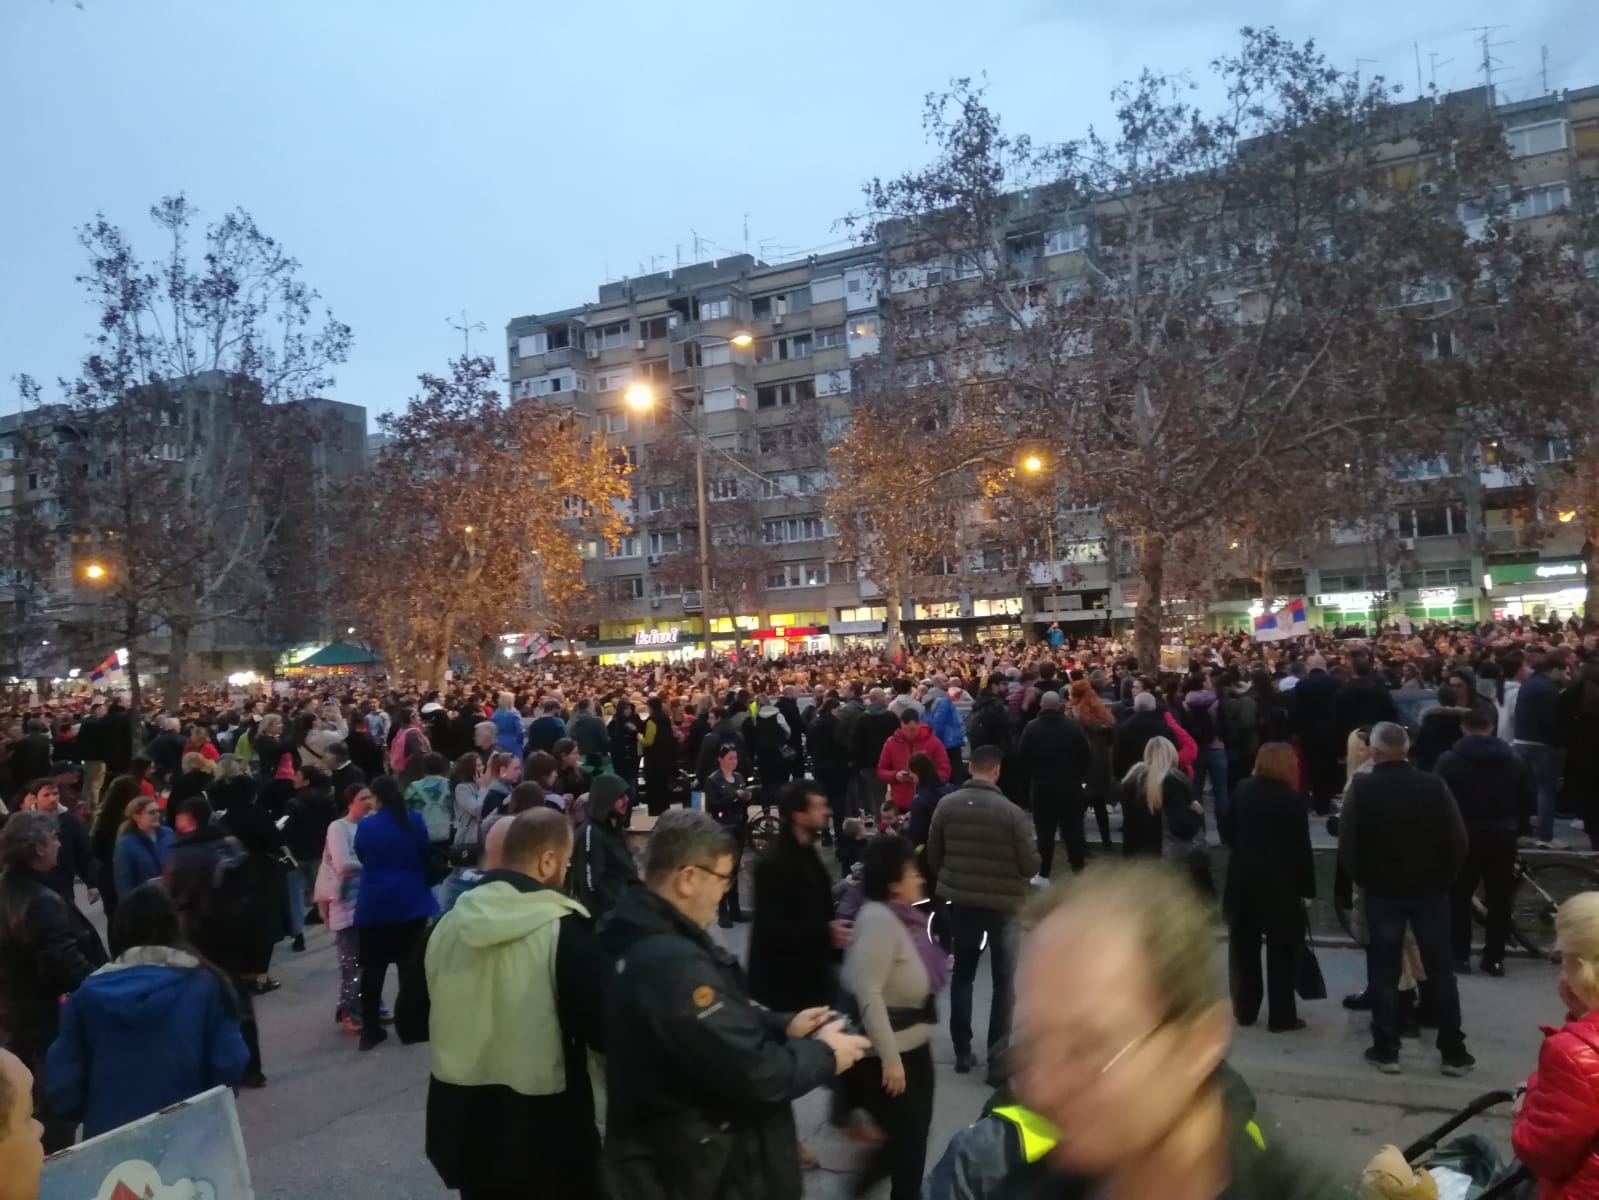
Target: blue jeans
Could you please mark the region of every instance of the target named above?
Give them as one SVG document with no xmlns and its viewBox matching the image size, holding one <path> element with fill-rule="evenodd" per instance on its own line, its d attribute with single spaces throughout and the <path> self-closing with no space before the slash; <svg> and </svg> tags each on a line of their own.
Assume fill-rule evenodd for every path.
<svg viewBox="0 0 1599 1200">
<path fill-rule="evenodd" d="M 304 920 L 307 909 L 307 894 L 314 886 L 316 875 L 320 864 L 318 859 L 298 862 L 296 867 L 286 873 L 286 892 L 288 935 L 291 939 L 303 935 Z"/>
<path fill-rule="evenodd" d="M 1512 747 L 1528 768 L 1534 779 L 1537 799 L 1536 839 L 1547 842 L 1553 838 L 1556 803 L 1559 791 L 1564 757 L 1563 748 L 1517 742 Z"/>
<path fill-rule="evenodd" d="M 982 934 L 988 934 L 992 983 L 992 999 L 986 1045 L 991 1059 L 1004 1050 L 1009 1035 L 1013 1001 L 1013 980 L 1016 944 L 1016 923 L 1014 914 L 952 903 L 949 910 L 954 946 L 954 965 L 950 997 L 950 1030 L 956 1054 L 970 1054 L 972 1041 L 972 992 L 982 950 Z"/>
<path fill-rule="evenodd" d="M 1194 794 L 1196 798 L 1202 797 L 1205 777 L 1209 777 L 1213 795 L 1216 824 L 1219 829 L 1224 825 L 1230 806 L 1230 795 L 1228 789 L 1228 759 L 1224 748 L 1200 749 L 1194 765 Z"/>
<path fill-rule="evenodd" d="M 1415 936 L 1438 1025 L 1437 1048 L 1445 1053 L 1464 1048 L 1459 995 L 1452 961 L 1450 896 L 1446 893 L 1412 897 L 1382 897 L 1366 893 L 1364 899 L 1368 936 L 1367 957 L 1368 983 L 1373 998 L 1372 1025 L 1374 1046 L 1380 1051 L 1397 1053 L 1400 1047 L 1398 986 L 1401 970 L 1404 936 L 1407 923 Z"/>
</svg>

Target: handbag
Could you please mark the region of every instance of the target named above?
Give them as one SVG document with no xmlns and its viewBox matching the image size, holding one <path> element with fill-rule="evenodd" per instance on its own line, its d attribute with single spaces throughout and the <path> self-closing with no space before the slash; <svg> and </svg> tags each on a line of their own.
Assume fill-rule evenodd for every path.
<svg viewBox="0 0 1599 1200">
<path fill-rule="evenodd" d="M 1305 924 L 1305 939 L 1301 946 L 1296 967 L 1295 991 L 1302 1000 L 1325 1000 L 1328 994 L 1327 986 L 1318 960 L 1315 953 L 1307 914 Z"/>
</svg>

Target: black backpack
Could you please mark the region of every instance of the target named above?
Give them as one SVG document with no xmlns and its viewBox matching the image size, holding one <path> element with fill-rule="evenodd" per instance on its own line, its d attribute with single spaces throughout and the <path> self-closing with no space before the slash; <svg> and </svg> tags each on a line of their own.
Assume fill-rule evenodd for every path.
<svg viewBox="0 0 1599 1200">
<path fill-rule="evenodd" d="M 1181 723 L 1194 739 L 1201 750 L 1208 748 L 1213 740 L 1223 737 L 1221 713 L 1219 703 L 1215 714 L 1207 707 L 1193 707 L 1185 702 L 1181 708 Z"/>
</svg>

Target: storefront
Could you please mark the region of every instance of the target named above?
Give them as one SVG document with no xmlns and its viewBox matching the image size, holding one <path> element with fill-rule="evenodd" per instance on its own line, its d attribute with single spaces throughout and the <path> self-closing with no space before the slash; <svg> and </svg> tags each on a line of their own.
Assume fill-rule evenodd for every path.
<svg viewBox="0 0 1599 1200">
<path fill-rule="evenodd" d="M 843 650 L 858 646 L 874 647 L 883 645 L 886 638 L 886 619 L 866 620 L 834 621 L 829 630 L 835 648 Z"/>
<path fill-rule="evenodd" d="M 1564 619 L 1584 613 L 1586 596 L 1586 573 L 1582 562 L 1577 559 L 1545 562 L 1495 565 L 1489 569 L 1484 578 L 1485 605 L 1494 619 L 1512 619 L 1524 616 L 1539 620 L 1557 617 Z"/>
<path fill-rule="evenodd" d="M 588 655 L 597 657 L 599 664 L 609 666 L 618 665 L 623 666 L 641 663 L 679 662 L 698 657 L 701 653 L 702 640 L 698 632 L 690 633 L 677 626 L 664 626 L 638 630 L 631 638 L 606 639 L 587 643 Z"/>
<path fill-rule="evenodd" d="M 761 657 L 770 660 L 793 655 L 824 653 L 831 649 L 832 643 L 828 628 L 819 626 L 795 626 L 775 625 L 771 628 L 754 630 L 747 638 L 758 646 Z"/>
</svg>

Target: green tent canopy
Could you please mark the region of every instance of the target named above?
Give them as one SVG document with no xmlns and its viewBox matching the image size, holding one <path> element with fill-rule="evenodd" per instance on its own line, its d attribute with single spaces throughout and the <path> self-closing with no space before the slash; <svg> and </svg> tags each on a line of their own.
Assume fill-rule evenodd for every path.
<svg viewBox="0 0 1599 1200">
<path fill-rule="evenodd" d="M 345 643 L 335 642 L 293 664 L 296 668 L 313 667 L 346 667 L 367 665 L 380 662 L 380 657 L 366 647 Z"/>
</svg>

